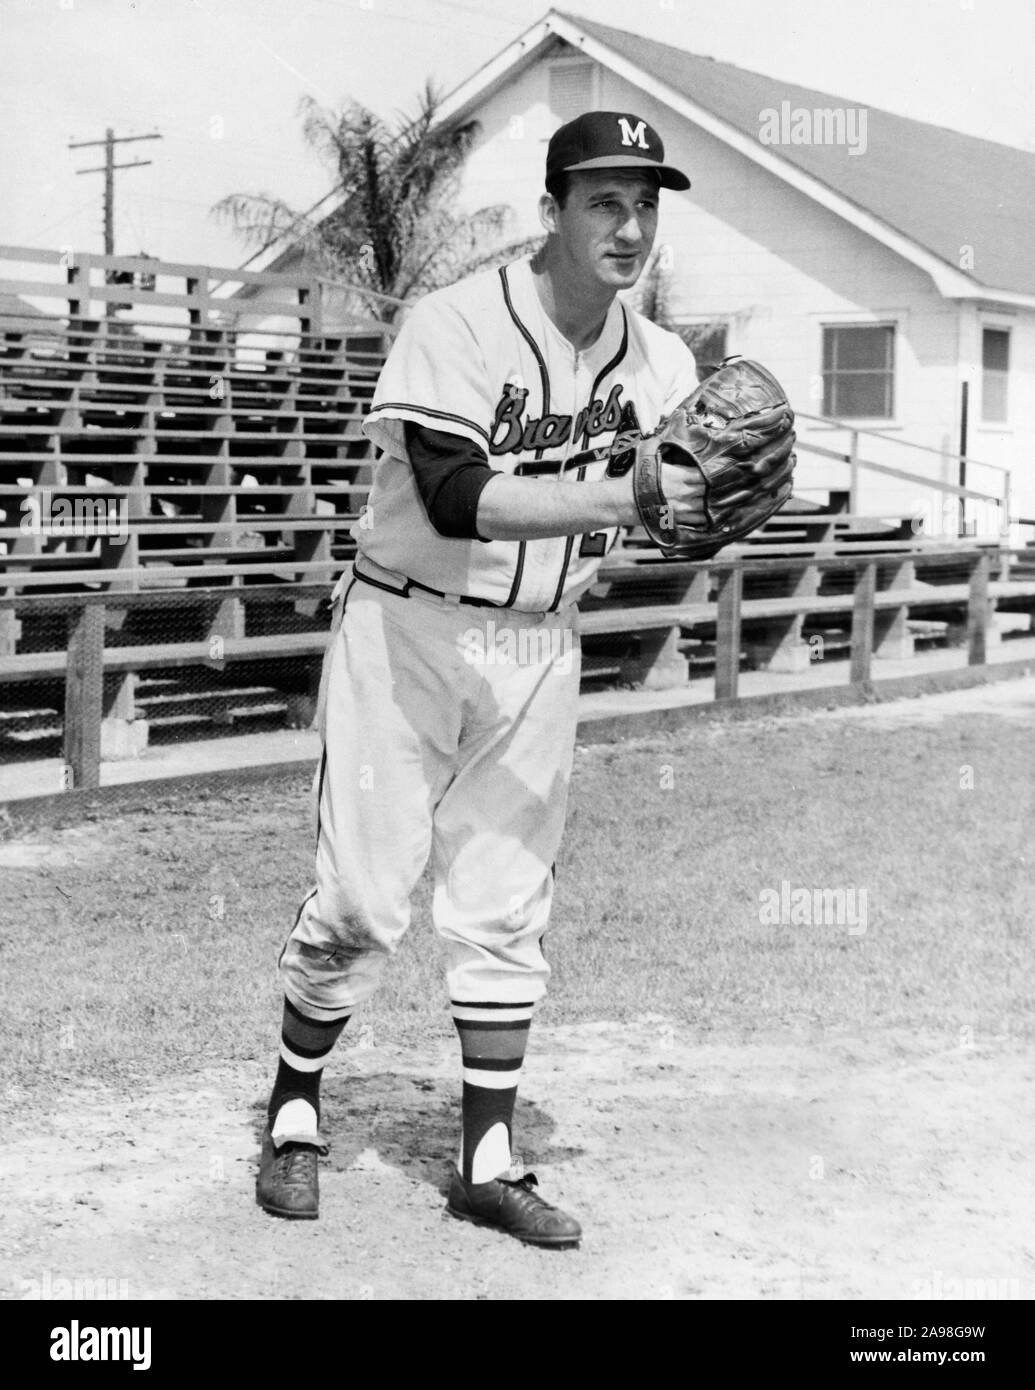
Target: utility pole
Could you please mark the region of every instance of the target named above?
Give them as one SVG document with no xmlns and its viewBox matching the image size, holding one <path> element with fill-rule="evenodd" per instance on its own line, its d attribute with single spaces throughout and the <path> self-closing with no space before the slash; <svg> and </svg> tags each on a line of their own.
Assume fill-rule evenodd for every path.
<svg viewBox="0 0 1035 1390">
<path fill-rule="evenodd" d="M 134 141 L 162 139 L 159 133 L 128 137 L 115 137 L 113 128 L 108 127 L 104 140 L 68 144 L 68 149 L 105 146 L 105 164 L 76 172 L 80 174 L 103 172 L 105 176 L 104 201 L 104 254 L 111 257 L 115 254 L 114 231 L 114 214 L 115 170 L 151 165 L 151 160 L 140 160 L 119 164 L 115 163 L 115 145 Z M 114 302 L 106 302 L 106 316 L 111 317 L 115 310 Z M 112 283 L 113 273 L 110 268 L 105 275 L 105 283 Z"/>
</svg>

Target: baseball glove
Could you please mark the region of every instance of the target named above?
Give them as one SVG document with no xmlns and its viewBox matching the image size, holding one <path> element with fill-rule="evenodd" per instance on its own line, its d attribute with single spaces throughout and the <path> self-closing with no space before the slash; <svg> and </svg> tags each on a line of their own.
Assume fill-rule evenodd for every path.
<svg viewBox="0 0 1035 1390">
<path fill-rule="evenodd" d="M 633 468 L 633 492 L 642 525 L 667 558 L 708 559 L 726 545 L 746 536 L 776 512 L 791 494 L 794 453 L 793 413 L 781 386 L 767 369 L 752 360 L 727 360 L 649 434 L 630 447 L 612 454 L 606 476 L 622 476 Z M 696 496 L 688 503 L 670 504 L 662 488 L 662 463 L 688 469 L 697 483 Z"/>
</svg>

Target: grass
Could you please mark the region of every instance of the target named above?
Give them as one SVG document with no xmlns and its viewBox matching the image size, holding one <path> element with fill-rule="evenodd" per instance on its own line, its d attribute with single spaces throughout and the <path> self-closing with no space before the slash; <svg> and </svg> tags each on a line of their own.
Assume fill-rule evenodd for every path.
<svg viewBox="0 0 1035 1390">
<path fill-rule="evenodd" d="M 1024 723 L 982 715 L 902 729 L 836 717 L 704 726 L 682 735 L 579 750 L 547 953 L 556 974 L 540 1017 L 556 1023 L 654 1016 L 716 1038 L 786 1030 L 802 1020 L 821 1030 L 896 1028 L 944 1034 L 950 1047 L 966 1027 L 976 1036 L 1031 1033 L 1034 968 L 1029 943 L 1033 892 L 1031 742 Z M 67 856 L 34 869 L 4 869 L 10 921 L 0 945 L 0 1033 L 10 1082 L 35 1087 L 42 1077 L 130 1084 L 145 1076 L 182 1074 L 229 1060 L 272 1059 L 280 1008 L 275 958 L 309 884 L 311 853 L 306 774 L 293 786 L 155 801 L 154 810 L 33 837 Z M 441 948 L 429 922 L 427 885 L 421 885 L 411 935 L 361 1022 L 375 1033 L 417 1043 L 431 1032 L 449 1035 Z M 789 887 L 866 889 L 865 931 L 834 923 L 765 925 L 760 919 L 761 894 Z"/>
</svg>

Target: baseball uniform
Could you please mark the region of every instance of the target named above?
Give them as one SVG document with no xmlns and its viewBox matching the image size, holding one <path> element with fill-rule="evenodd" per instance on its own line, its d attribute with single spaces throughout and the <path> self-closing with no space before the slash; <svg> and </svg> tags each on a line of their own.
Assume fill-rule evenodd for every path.
<svg viewBox="0 0 1035 1390">
<path fill-rule="evenodd" d="M 687 176 L 666 164 L 658 133 L 631 113 L 591 112 L 560 128 L 548 142 L 542 261 L 519 260 L 430 295 L 412 309 L 384 366 L 364 429 L 379 449 L 369 498 L 354 530 L 358 553 L 337 584 L 317 712 L 323 751 L 314 784 L 316 883 L 299 912 L 279 960 L 285 993 L 280 1055 L 257 1182 L 258 1203 L 276 1216 L 317 1217 L 321 1071 L 352 1010 L 372 994 L 410 922 L 412 892 L 429 862 L 434 876 L 433 922 L 446 944 L 450 1000 L 462 1058 L 462 1138 L 445 1210 L 538 1246 L 578 1247 L 581 1225 L 536 1193 L 536 1175 L 511 1173 L 511 1124 L 531 1017 L 550 975 L 543 952 L 573 756 L 580 668 L 577 604 L 617 536 L 614 527 L 568 535 L 584 518 L 628 516 L 600 455 L 622 435 L 653 427 L 696 386 L 693 357 L 679 339 L 649 324 L 614 297 L 640 271 L 656 231 L 658 187 L 686 190 Z M 500 534 L 562 533 L 551 539 L 498 540 L 478 528 Z M 577 351 L 543 306 L 547 301 L 581 344 Z M 572 203 L 568 176 L 586 172 Z"/>
<path fill-rule="evenodd" d="M 371 994 L 410 922 L 410 897 L 430 857 L 434 873 L 433 923 L 447 942 L 450 998 L 532 1006 L 543 994 L 549 970 L 540 946 L 551 906 L 554 862 L 562 832 L 573 748 L 579 678 L 577 599 L 591 583 L 616 532 L 518 542 L 442 536 L 430 520 L 407 453 L 407 426 L 445 432 L 484 454 L 483 470 L 536 477 L 540 483 L 603 478 L 606 462 L 578 457 L 612 442 L 621 429 L 650 429 L 697 385 L 693 357 L 683 343 L 614 299 L 593 347 L 578 353 L 556 328 L 540 303 L 526 258 L 429 296 L 413 309 L 386 361 L 364 429 L 381 450 L 367 506 L 354 530 L 358 555 L 336 588 L 334 621 L 323 676 L 319 715 L 324 749 L 316 780 L 317 885 L 303 904 L 280 961 L 287 996 L 311 1018 L 341 1018 Z"/>
</svg>

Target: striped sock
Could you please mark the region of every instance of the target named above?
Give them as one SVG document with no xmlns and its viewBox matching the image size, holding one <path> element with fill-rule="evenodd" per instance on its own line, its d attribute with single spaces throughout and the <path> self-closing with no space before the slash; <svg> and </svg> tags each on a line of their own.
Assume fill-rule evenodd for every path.
<svg viewBox="0 0 1035 1390">
<path fill-rule="evenodd" d="M 459 1166 L 464 1181 L 478 1183 L 492 1181 L 510 1167 L 513 1108 L 534 1005 L 485 1002 L 471 1003 L 452 1001 L 452 1014 L 461 1042 L 463 1077 L 462 1102 L 462 1140 Z"/>
<path fill-rule="evenodd" d="M 281 1108 L 291 1100 L 304 1100 L 312 1107 L 318 1127 L 320 1115 L 320 1081 L 327 1058 L 349 1018 L 348 1014 L 331 1021 L 316 1020 L 305 1015 L 285 997 L 284 1006 L 279 1065 L 268 1107 L 271 1129 Z"/>
</svg>

